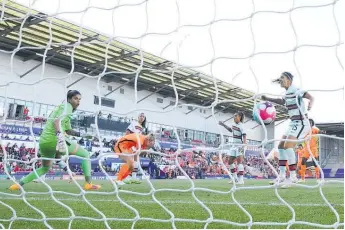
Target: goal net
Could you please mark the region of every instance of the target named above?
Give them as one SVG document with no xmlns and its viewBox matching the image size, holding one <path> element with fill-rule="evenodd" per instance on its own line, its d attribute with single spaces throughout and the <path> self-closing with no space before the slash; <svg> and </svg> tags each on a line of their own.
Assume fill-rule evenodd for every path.
<svg viewBox="0 0 345 230">
<path fill-rule="evenodd" d="M 0 187 L 0 227 L 5 228 L 250 228 L 343 228 L 343 179 L 327 179 L 322 169 L 320 181 L 313 180 L 282 190 L 279 182 L 270 186 L 266 180 L 246 180 L 245 185 L 228 184 L 228 180 L 197 180 L 199 171 L 183 166 L 192 158 L 208 159 L 206 167 L 210 167 L 210 173 L 221 171 L 235 183 L 223 156 L 234 146 L 222 127 L 217 124 L 226 115 L 229 122 L 233 118 L 222 111 L 246 111 L 245 127 L 250 130 L 248 136 L 260 136 L 260 142 L 249 142 L 246 148 L 260 152 L 246 168 L 247 173 L 263 178 L 270 172 L 276 178 L 280 173 L 266 154 L 283 139 L 274 135 L 275 130 L 286 129 L 287 113 L 282 107 L 277 106 L 279 120 L 274 126 L 257 125 L 252 119 L 250 112 L 264 95 L 281 98 L 285 93 L 271 85 L 271 81 L 285 71 L 293 72 L 295 84 L 314 95 L 316 100 L 310 115 L 327 121 L 343 113 L 343 34 L 345 0 L 323 1 L 294 0 L 281 2 L 245 0 L 237 1 L 220 0 L 160 1 L 99 1 L 85 0 L 73 1 L 59 0 L 13 1 L 1 0 L 0 36 L 1 65 L 0 78 L 1 154 L 0 180 L 5 179 Z M 93 120 L 92 129 L 79 130 L 83 136 L 95 136 L 99 143 L 97 154 L 93 153 L 89 161 L 98 163 L 98 169 L 103 175 L 100 191 L 85 191 L 79 182 L 80 168 L 71 168 L 70 161 L 83 158 L 70 155 L 66 156 L 68 172 L 51 180 L 38 179 L 41 183 L 24 185 L 17 193 L 6 189 L 13 183 L 18 183 L 22 171 L 36 171 L 42 160 L 38 147 L 40 129 L 57 104 L 65 103 L 64 118 L 68 116 L 65 97 L 69 89 L 78 89 L 85 81 L 89 85 L 80 90 L 82 95 L 81 108 L 88 112 L 76 114 L 78 122 Z M 166 126 L 173 127 L 168 135 L 176 138 L 176 149 L 167 151 L 137 149 L 136 155 L 145 154 L 159 161 L 165 161 L 162 165 L 168 176 L 174 174 L 186 180 L 153 180 L 138 162 L 138 173 L 143 175 L 142 184 L 119 186 L 114 180 L 116 166 L 109 171 L 103 163 L 116 157 L 103 140 L 105 136 L 122 136 L 124 132 L 107 132 L 102 129 L 99 117 L 108 114 L 126 119 L 138 112 L 160 115 Z M 198 127 L 207 133 L 209 128 L 216 127 L 220 143 L 192 148 L 183 148 L 184 142 L 174 116 L 184 109 L 186 116 L 197 109 L 204 122 L 195 121 Z M 143 101 L 155 94 L 161 94 L 172 98 L 169 105 L 155 109 Z M 343 138 L 325 134 L 315 134 L 330 144 L 319 151 L 332 152 L 334 143 L 343 150 Z M 134 90 L 114 109 L 116 97 L 111 94 L 127 85 L 133 85 Z M 15 146 L 9 145 L 11 131 L 23 134 L 27 139 L 14 139 Z M 29 141 L 31 154 L 24 154 L 20 145 Z M 103 84 L 114 81 L 118 84 L 110 89 Z M 82 106 L 85 100 L 94 100 L 92 106 Z M 343 157 L 340 152 L 338 166 L 343 168 Z M 149 126 L 149 131 L 157 131 L 160 137 L 162 131 Z M 72 182 L 58 181 L 70 177 Z M 186 127 L 193 121 L 186 118 Z M 193 81 L 201 84 L 193 86 Z"/>
</svg>

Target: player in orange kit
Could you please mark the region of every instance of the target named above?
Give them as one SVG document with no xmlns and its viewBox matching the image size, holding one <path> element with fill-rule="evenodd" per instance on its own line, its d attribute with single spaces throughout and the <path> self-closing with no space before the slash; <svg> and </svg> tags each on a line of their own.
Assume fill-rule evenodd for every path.
<svg viewBox="0 0 345 230">
<path fill-rule="evenodd" d="M 306 163 L 310 156 L 310 152 L 308 150 L 307 146 L 307 142 L 304 144 L 303 153 L 301 165 L 301 178 L 300 182 L 305 182 L 306 164 Z M 318 162 L 319 159 L 319 150 L 318 152 L 319 137 L 317 136 L 312 136 L 310 140 L 309 141 L 310 149 L 313 156 Z M 312 129 L 312 130 L 311 134 L 314 135 L 319 133 L 319 130 L 315 125 L 314 121 L 311 119 L 309 119 L 310 125 Z M 320 176 L 320 170 L 317 166 L 315 162 L 313 161 L 315 168 L 315 175 L 318 180 Z M 309 133 L 308 135 L 305 137 L 308 137 Z"/>
<path fill-rule="evenodd" d="M 298 173 L 301 177 L 301 166 L 303 155 L 303 145 L 301 144 L 299 144 L 297 149 L 296 150 L 298 160 L 297 167 Z"/>
<path fill-rule="evenodd" d="M 154 146 L 155 142 L 155 138 L 153 134 L 144 135 L 140 134 L 132 133 L 134 134 L 129 134 L 122 137 L 118 140 L 114 147 L 114 149 L 115 153 L 119 154 L 120 159 L 121 159 L 126 162 L 121 167 L 116 180 L 117 184 L 122 185 L 124 184 L 123 180 L 132 172 L 135 166 L 134 155 L 132 156 L 124 155 L 120 155 L 121 153 L 128 154 L 134 154 L 132 148 L 134 147 L 139 150 L 140 149 L 149 149 Z"/>
</svg>

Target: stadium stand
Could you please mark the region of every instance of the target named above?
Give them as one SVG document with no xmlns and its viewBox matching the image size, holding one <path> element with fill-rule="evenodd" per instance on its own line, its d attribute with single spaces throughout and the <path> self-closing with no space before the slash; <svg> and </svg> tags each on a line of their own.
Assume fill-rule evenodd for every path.
<svg viewBox="0 0 345 230">
<path fill-rule="evenodd" d="M 13 122 L 8 122 L 11 124 L 4 124 L 0 126 L 1 139 L 2 139 L 9 158 L 18 159 L 28 161 L 35 156 L 33 137 L 29 135 L 30 131 L 27 126 Z M 102 137 L 103 149 L 100 148 L 100 142 L 95 138 L 91 139 L 83 138 L 73 138 L 90 151 L 91 158 L 95 158 L 102 152 L 112 152 L 112 147 L 118 138 L 122 135 L 122 131 L 126 129 L 130 122 L 130 118 L 123 118 L 114 116 L 110 119 L 103 116 L 97 116 L 98 124 Z M 186 151 L 178 159 L 180 165 L 191 178 L 200 179 L 208 177 L 227 177 L 226 173 L 218 164 L 218 152 L 207 153 L 200 151 Z M 183 175 L 173 164 L 172 159 L 168 157 L 163 157 L 148 154 L 141 158 L 141 165 L 147 175 L 150 175 L 151 178 L 170 179 Z M 321 146 L 324 148 L 320 151 L 325 163 L 324 172 L 325 177 L 343 178 L 344 174 L 343 161 L 339 163 L 339 152 L 331 151 L 327 154 L 323 153 L 336 144 L 340 144 L 332 140 L 321 139 Z M 273 177 L 273 172 L 264 162 L 259 153 L 260 149 L 249 147 L 246 152 L 245 159 L 245 164 L 247 165 L 246 176 L 248 177 L 269 178 Z M 176 139 L 172 137 L 170 132 L 162 128 L 158 136 L 159 144 L 162 153 L 169 155 L 175 152 L 177 148 Z M 92 136 L 92 123 L 93 125 L 96 117 L 84 117 L 73 119 L 73 126 L 80 130 L 84 130 Z M 115 157 L 106 159 L 102 163 L 103 168 L 109 173 L 116 174 L 121 163 L 120 159 Z M 13 164 L 6 166 L 19 178 L 32 170 L 32 165 L 11 163 Z M 208 143 L 206 141 L 192 140 L 185 139 L 181 148 L 191 148 L 199 146 L 214 146 L 216 142 Z M 38 141 L 45 119 L 37 119 L 33 132 L 37 141 Z M 72 157 L 69 162 L 71 170 L 81 175 L 80 160 Z M 104 176 L 100 169 L 97 161 L 93 161 L 92 166 L 94 174 L 101 177 Z M 56 176 L 56 171 L 52 171 L 47 175 L 51 177 Z M 0 154 L 0 162 L 3 160 L 3 151 L 1 147 Z M 0 164 L 0 173 L 3 172 L 5 166 L 1 163 Z M 279 168 L 276 162 L 270 161 L 277 170 Z M 337 164 L 333 163 L 333 159 L 337 159 Z"/>
</svg>

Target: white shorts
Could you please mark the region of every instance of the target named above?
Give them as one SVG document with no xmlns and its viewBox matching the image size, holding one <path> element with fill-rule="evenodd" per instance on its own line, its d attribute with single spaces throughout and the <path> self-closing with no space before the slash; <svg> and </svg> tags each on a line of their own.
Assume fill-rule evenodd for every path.
<svg viewBox="0 0 345 230">
<path fill-rule="evenodd" d="M 291 121 L 287 130 L 284 135 L 287 137 L 289 136 L 293 136 L 297 138 L 298 139 L 303 139 L 308 133 L 309 135 L 310 127 L 309 125 L 305 125 L 308 121 L 303 122 L 301 121 Z"/>
<path fill-rule="evenodd" d="M 244 155 L 244 153 L 245 151 L 243 146 L 238 146 L 240 147 L 236 146 L 238 147 L 231 147 L 229 153 L 227 155 L 232 157 L 236 157 Z"/>
</svg>

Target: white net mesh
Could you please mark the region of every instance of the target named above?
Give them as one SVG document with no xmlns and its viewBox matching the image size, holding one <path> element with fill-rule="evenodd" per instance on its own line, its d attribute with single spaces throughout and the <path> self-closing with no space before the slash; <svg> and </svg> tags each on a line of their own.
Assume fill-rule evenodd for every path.
<svg viewBox="0 0 345 230">
<path fill-rule="evenodd" d="M 292 55 L 293 65 L 289 67 L 295 70 L 299 84 L 310 92 L 338 92 L 344 89 L 338 85 L 330 89 L 309 89 L 307 83 L 303 81 L 304 66 L 300 68 L 296 53 L 306 48 L 327 49 L 334 53 L 333 67 L 344 70 L 338 52 L 342 43 L 336 11 L 341 12 L 344 7 L 344 1 L 324 1 L 319 3 L 302 1 L 287 1 L 278 7 L 271 1 L 274 10 L 259 7 L 255 0 L 247 2 L 244 8 L 235 7 L 235 4 L 241 5 L 238 0 L 227 4 L 227 11 L 223 1 L 206 1 L 207 14 L 199 14 L 197 7 L 199 2 L 170 1 L 166 3 L 155 1 L 130 2 L 118 1 L 97 4 L 93 1 L 82 1 L 70 5 L 65 1 L 18 1 L 29 8 L 2 0 L 1 28 L 0 35 L 18 41 L 0 52 L 10 55 L 10 68 L 14 79 L 0 84 L 4 91 L 6 108 L 9 96 L 15 94 L 8 89 L 24 85 L 34 87 L 33 93 L 37 94 L 40 89 L 39 83 L 59 80 L 64 83 L 66 96 L 67 87 L 75 76 L 97 80 L 96 87 L 98 98 L 102 98 L 101 79 L 111 74 L 135 75 L 134 109 L 118 115 L 126 115 L 138 110 L 138 79 L 145 76 L 141 73 L 171 73 L 171 86 L 175 93 L 175 104 L 166 110 L 147 111 L 167 114 L 181 106 L 205 109 L 211 109 L 214 122 L 218 123 L 215 113 L 215 106 L 222 103 L 255 102 L 264 93 L 271 93 L 259 90 L 263 73 L 270 73 L 268 69 L 257 71 L 253 64 L 255 58 L 264 55 Z M 150 221 L 158 223 L 167 223 L 173 228 L 178 228 L 177 224 L 183 222 L 201 224 L 197 227 L 208 228 L 210 224 L 220 223 L 235 227 L 274 226 L 290 227 L 302 224 L 310 227 L 331 228 L 343 227 L 339 213 L 328 200 L 323 191 L 324 185 L 332 183 L 343 183 L 343 180 L 324 180 L 324 175 L 321 169 L 321 182 L 313 185 L 297 184 L 296 186 L 306 190 L 317 189 L 325 207 L 331 210 L 335 218 L 327 224 L 297 220 L 295 208 L 298 198 L 293 202 L 284 198 L 277 184 L 272 186 L 245 186 L 239 187 L 233 184 L 227 190 L 221 191 L 205 187 L 199 187 L 187 174 L 178 162 L 178 156 L 187 150 L 181 150 L 181 143 L 175 127 L 174 131 L 178 140 L 178 149 L 173 155 L 176 167 L 188 178 L 188 187 L 184 189 L 171 187 L 167 188 L 157 188 L 147 177 L 148 192 L 142 192 L 120 189 L 107 172 L 101 167 L 112 187 L 111 191 L 85 192 L 74 178 L 73 182 L 79 188 L 79 193 L 63 191 L 44 182 L 47 192 L 26 191 L 24 187 L 19 194 L 1 191 L 0 206 L 12 214 L 10 218 L 0 218 L 0 227 L 11 227 L 17 221 L 41 222 L 48 228 L 54 228 L 50 221 L 67 221 L 70 229 L 74 221 L 85 220 L 104 223 L 105 228 L 111 228 L 112 221 L 121 221 L 131 223 L 129 227 L 138 227 L 138 221 Z M 255 93 L 251 98 L 224 100 L 220 98 L 220 86 L 212 68 L 219 62 L 227 60 L 247 60 L 246 65 L 251 79 L 243 79 L 255 82 Z M 182 103 L 178 97 L 179 86 L 176 81 L 179 70 L 188 68 L 207 70 L 213 78 L 214 99 L 211 105 L 203 106 Z M 324 44 L 315 37 L 316 43 L 299 36 L 302 29 L 297 26 L 302 21 L 295 22 L 293 13 L 319 9 L 329 9 L 333 18 L 336 38 L 330 44 Z M 236 194 L 251 190 L 271 190 L 279 201 L 278 205 L 287 207 L 289 211 L 285 219 L 280 221 L 272 221 L 268 216 L 267 221 L 256 221 L 253 217 L 253 209 L 249 208 L 248 203 L 236 200 Z M 255 18 L 273 14 L 285 15 L 289 18 L 287 27 L 276 33 L 280 36 L 291 36 L 287 39 L 294 42 L 293 46 L 278 50 L 274 45 L 268 50 L 262 50 L 261 42 L 270 39 L 264 35 L 255 33 Z M 136 71 L 120 70 L 112 70 L 110 61 L 116 61 L 112 44 L 117 39 L 131 41 L 137 45 L 141 61 Z M 30 81 L 17 74 L 14 58 L 24 50 L 44 50 L 41 73 L 39 80 Z M 146 38 L 151 36 L 175 38 L 163 46 L 158 45 L 162 41 L 157 41 L 157 47 L 164 47 L 159 52 L 162 57 L 167 51 L 175 63 L 169 68 L 152 68 L 145 63 L 145 54 L 142 48 Z M 172 194 L 171 201 L 177 205 L 178 194 L 189 193 L 193 203 L 199 205 L 206 214 L 203 219 L 177 217 L 178 210 L 172 208 L 170 204 L 159 199 L 159 193 L 168 192 Z M 231 221 L 214 215 L 214 211 L 210 207 L 211 203 L 197 195 L 201 191 L 212 195 L 227 195 L 232 200 L 231 204 L 237 206 L 245 218 L 235 218 Z M 223 43 L 214 37 L 214 33 L 224 33 L 223 38 L 229 36 L 228 31 L 215 29 L 220 23 L 237 23 L 246 22 L 246 25 L 238 24 L 249 29 L 250 39 L 241 35 L 239 39 L 225 42 L 233 46 L 225 47 L 218 47 L 216 42 Z M 103 64 L 99 69 L 103 71 L 94 77 L 91 70 L 88 74 L 82 73 L 78 60 L 82 58 L 82 46 L 102 47 L 104 60 L 95 60 L 87 69 Z M 69 55 L 67 60 L 71 66 L 69 73 L 62 77 L 57 78 L 46 75 L 47 67 L 46 63 L 56 52 L 64 52 Z M 152 203 L 156 204 L 167 214 L 167 218 L 154 218 L 142 216 L 138 207 L 122 196 L 129 195 L 153 198 L 149 201 L 138 202 L 143 206 Z M 110 196 L 116 200 L 103 199 L 103 202 L 118 202 L 132 213 L 124 217 L 111 217 L 87 197 L 90 195 L 101 198 Z M 195 65 L 184 52 L 193 51 L 195 46 L 188 42 L 188 36 L 205 33 L 207 46 L 201 51 L 207 54 L 206 61 Z M 48 217 L 29 196 L 33 195 L 49 195 L 49 199 L 62 207 L 67 217 Z M 80 32 L 69 36 L 67 28 L 63 37 L 54 33 L 52 29 L 57 17 L 70 18 L 81 23 L 73 29 Z M 96 16 L 104 13 L 109 16 L 109 21 L 104 22 L 111 30 L 109 38 L 96 33 L 85 36 L 85 28 L 95 26 Z M 78 215 L 76 211 L 63 201 L 76 198 L 80 199 L 99 216 L 97 217 Z M 22 200 L 38 216 L 34 217 L 17 215 L 17 210 L 5 199 Z M 27 33 L 27 25 L 33 27 L 43 21 L 49 34 L 44 35 L 46 40 L 37 40 Z M 269 140 L 266 127 L 261 125 L 264 131 L 264 137 L 260 145 L 252 146 L 261 148 L 261 155 L 277 176 L 277 171 L 265 157 L 265 145 L 281 140 L 275 139 Z M 156 24 L 165 12 L 160 4 L 170 4 L 169 16 L 174 18 L 158 29 Z M 203 23 L 197 23 L 192 19 L 183 17 L 186 4 L 194 4 L 195 10 L 193 18 L 204 18 Z M 14 162 L 29 164 L 39 161 L 36 148 L 35 157 L 29 161 L 10 159 L 4 146 L 3 164 Z M 228 148 L 225 142 L 222 129 L 218 129 L 221 135 L 221 145 L 217 148 L 210 149 L 200 148 L 207 152 L 218 151 L 221 160 L 221 150 Z M 134 26 L 140 24 L 142 29 L 126 36 L 122 35 L 125 27 Z M 133 9 L 133 15 L 120 19 L 116 17 L 124 9 Z M 229 51 L 241 41 L 246 54 Z M 9 17 L 9 12 L 14 9 L 19 9 L 26 14 Z M 100 111 L 112 113 L 102 108 L 100 99 L 99 105 L 92 110 L 97 115 Z M 112 157 L 114 153 L 101 153 L 95 160 L 101 160 L 107 157 Z M 77 41 L 70 43 L 65 43 L 64 38 L 77 35 Z M 33 128 L 34 120 L 24 121 L 29 122 L 31 135 L 36 145 Z M 15 183 L 15 179 L 4 166 L 6 175 Z M 3 116 L 3 123 L 9 120 L 5 109 Z M 292 30 L 292 36 L 282 33 L 285 30 Z M 231 176 L 222 159 L 221 166 Z M 101 139 L 96 119 L 97 138 Z M 341 138 L 319 134 L 321 136 L 342 140 Z M 239 78 L 233 77 L 232 82 L 240 82 Z M 271 205 L 271 213 L 275 212 L 275 206 Z M 186 46 L 191 48 L 187 51 L 181 49 Z M 239 11 L 247 15 L 239 17 Z M 158 155 L 166 155 L 158 152 L 151 152 Z M 213 204 L 225 205 L 221 201 Z M 282 96 L 271 92 L 272 96 Z M 38 11 L 43 11 L 47 14 L 39 14 Z M 31 46 L 22 45 L 24 41 Z M 63 200 L 62 195 L 70 197 Z M 37 96 L 35 101 L 33 106 L 37 105 Z M 193 52 L 200 52 L 200 47 Z M 152 12 L 153 5 L 157 11 Z M 320 33 L 327 33 L 330 31 L 320 31 Z M 3 147 L 3 136 L 0 143 Z M 228 67 L 236 69 L 236 65 Z M 135 7 L 141 6 L 140 11 Z M 205 29 L 200 33 L 199 28 Z M 40 33 L 38 26 L 36 33 Z M 185 206 L 189 202 L 182 202 Z"/>
</svg>

